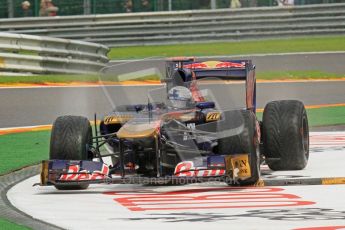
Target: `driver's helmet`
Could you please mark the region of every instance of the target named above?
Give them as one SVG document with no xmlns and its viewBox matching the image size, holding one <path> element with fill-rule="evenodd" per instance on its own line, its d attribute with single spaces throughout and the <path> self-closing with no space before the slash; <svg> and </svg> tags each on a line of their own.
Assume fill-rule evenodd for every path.
<svg viewBox="0 0 345 230">
<path fill-rule="evenodd" d="M 177 86 L 172 88 L 171 88 L 168 93 L 168 98 L 171 102 L 173 107 L 183 109 L 181 108 L 186 108 L 191 104 L 192 100 L 192 95 L 191 91 L 187 88 L 182 86 Z"/>
</svg>

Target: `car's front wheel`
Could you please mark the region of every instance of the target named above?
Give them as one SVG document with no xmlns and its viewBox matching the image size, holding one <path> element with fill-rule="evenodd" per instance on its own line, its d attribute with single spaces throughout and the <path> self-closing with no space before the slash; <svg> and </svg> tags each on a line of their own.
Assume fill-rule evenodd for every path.
<svg viewBox="0 0 345 230">
<path fill-rule="evenodd" d="M 61 116 L 56 119 L 53 125 L 51 134 L 50 149 L 50 159 L 69 160 L 91 160 L 93 156 L 90 156 L 89 148 L 91 147 L 92 143 L 92 131 L 90 123 L 87 118 L 79 116 Z M 56 188 L 60 190 L 75 190 L 86 189 L 89 185 L 57 185 Z"/>
</svg>

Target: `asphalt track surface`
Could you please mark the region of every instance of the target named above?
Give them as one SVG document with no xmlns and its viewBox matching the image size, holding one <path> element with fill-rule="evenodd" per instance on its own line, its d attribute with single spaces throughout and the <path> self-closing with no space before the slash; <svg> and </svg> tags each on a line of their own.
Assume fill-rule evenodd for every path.
<svg viewBox="0 0 345 230">
<path fill-rule="evenodd" d="M 112 105 L 147 103 L 148 99 L 147 94 L 152 95 L 152 89 L 162 88 L 162 86 L 153 85 L 151 86 L 109 86 L 105 87 L 107 93 L 110 97 L 109 101 L 102 87 L 71 87 L 25 88 L 0 88 L 0 106 L 1 110 L 0 123 L 0 128 L 50 124 L 60 115 L 82 115 L 92 119 L 96 111 L 98 115 L 102 115 L 112 110 Z M 323 82 L 263 83 L 259 83 L 257 87 L 257 108 L 263 108 L 267 102 L 274 100 L 287 99 L 295 99 L 300 100 L 307 105 L 313 105 L 345 102 L 345 81 L 321 81 Z M 214 100 L 217 101 L 222 108 L 233 108 L 243 106 L 245 97 L 244 90 L 244 86 L 240 84 L 212 84 L 208 85 L 201 85 L 200 89 L 208 88 L 213 95 Z"/>
<path fill-rule="evenodd" d="M 345 157 L 345 132 L 333 132 L 331 133 L 311 133 L 311 150 L 309 162 L 306 169 L 299 171 L 286 171 L 274 172 L 270 170 L 266 166 L 262 166 L 262 176 L 263 180 L 288 181 L 295 178 L 301 181 L 301 186 L 231 187 L 219 182 L 174 186 L 113 185 L 92 185 L 88 190 L 80 191 L 58 191 L 51 187 L 32 187 L 32 184 L 38 182 L 39 176 L 32 177 L 16 185 L 8 191 L 7 196 L 12 205 L 36 219 L 67 229 L 110 229 L 115 228 L 124 229 L 166 229 L 187 228 L 208 229 L 212 228 L 221 229 L 277 229 L 277 225 L 281 229 L 317 229 L 321 227 L 328 230 L 339 229 L 345 229 L 345 201 L 344 197 L 345 185 L 310 185 L 302 182 L 310 179 L 324 177 L 345 177 L 345 171 L 343 164 Z"/>
</svg>

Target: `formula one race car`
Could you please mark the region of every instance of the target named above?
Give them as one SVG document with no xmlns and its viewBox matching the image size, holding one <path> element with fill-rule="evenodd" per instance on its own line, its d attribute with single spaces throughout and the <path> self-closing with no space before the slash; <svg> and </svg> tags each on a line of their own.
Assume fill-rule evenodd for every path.
<svg viewBox="0 0 345 230">
<path fill-rule="evenodd" d="M 260 165 L 265 163 L 273 170 L 301 170 L 307 165 L 309 151 L 309 135 L 307 115 L 302 102 L 293 100 L 274 101 L 267 104 L 264 110 L 262 122 L 257 120 L 256 113 L 256 90 L 255 67 L 250 60 L 224 60 L 199 62 L 192 58 L 177 58 L 166 61 L 166 75 L 163 88 L 153 89 L 149 94 L 147 104 L 124 105 L 117 107 L 96 125 L 96 118 L 94 134 L 88 119 L 80 116 L 63 116 L 56 119 L 52 128 L 50 148 L 50 159 L 42 162 L 41 180 L 40 185 L 53 185 L 58 189 L 86 189 L 89 184 L 100 183 L 182 184 L 209 181 L 223 181 L 231 185 L 254 185 L 260 181 Z M 233 109 L 218 106 L 216 101 L 209 99 L 208 89 L 200 90 L 200 85 L 218 84 L 214 81 L 245 81 L 245 108 Z M 105 163 L 105 158 L 110 159 L 108 164 Z M 221 97 L 228 98 L 227 94 Z"/>
</svg>

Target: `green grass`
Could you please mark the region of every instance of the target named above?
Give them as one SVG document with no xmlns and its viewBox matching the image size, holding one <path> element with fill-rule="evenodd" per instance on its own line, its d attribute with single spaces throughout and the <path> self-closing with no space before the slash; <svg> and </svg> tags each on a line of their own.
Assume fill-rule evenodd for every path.
<svg viewBox="0 0 345 230">
<path fill-rule="evenodd" d="M 345 36 L 332 36 L 330 37 L 311 37 L 305 38 L 283 39 L 268 40 L 248 41 L 221 42 L 213 43 L 185 44 L 154 46 L 146 46 L 124 47 L 112 48 L 108 56 L 111 59 L 132 59 L 136 58 L 159 57 L 188 56 L 201 56 L 224 55 L 231 55 L 267 53 L 303 52 L 330 51 L 345 51 Z"/>
<path fill-rule="evenodd" d="M 25 226 L 10 222 L 10 221 L 0 218 L 0 229 L 3 230 L 27 230 L 31 228 L 25 227 Z"/>
<path fill-rule="evenodd" d="M 304 71 L 296 70 L 292 70 L 290 71 L 278 71 L 262 72 L 258 72 L 256 75 L 257 79 L 266 80 L 283 80 L 287 79 L 291 80 L 310 79 L 326 79 L 333 78 L 331 79 L 340 78 L 345 78 L 345 72 L 344 74 L 340 74 L 328 72 L 313 70 Z"/>
<path fill-rule="evenodd" d="M 32 164 L 37 163 L 44 159 L 48 158 L 50 131 L 39 131 L 35 132 L 29 132 L 13 134 L 1 135 L 0 138 L 0 175 L 25 166 Z"/>
<path fill-rule="evenodd" d="M 58 83 L 67 83 L 78 82 L 97 83 L 101 81 L 106 82 L 119 82 L 118 77 L 116 76 L 104 75 L 100 77 L 96 75 L 34 75 L 30 76 L 0 76 L 0 84 L 35 84 Z M 159 78 L 158 76 L 154 75 L 148 75 L 150 76 L 143 77 L 139 77 L 135 80 L 139 81 L 144 80 L 158 80 Z"/>
<path fill-rule="evenodd" d="M 97 82 L 99 79 L 99 77 L 95 75 L 33 75 L 31 76 L 0 76 L 0 84 L 6 84 L 29 83 L 35 84 L 54 83 L 60 83 L 81 82 Z M 112 79 L 109 76 L 108 79 Z"/>
<path fill-rule="evenodd" d="M 307 109 L 308 122 L 310 127 L 324 126 L 333 125 L 345 125 L 345 106 L 341 106 L 337 107 L 331 107 L 319 108 Z M 261 121 L 263 113 L 258 111 L 257 116 Z"/>
<path fill-rule="evenodd" d="M 315 109 L 307 109 L 308 120 L 309 122 L 309 126 L 313 127 L 317 126 L 336 125 L 341 125 L 345 124 L 345 106 L 341 106 L 339 107 L 334 107 Z"/>
</svg>

